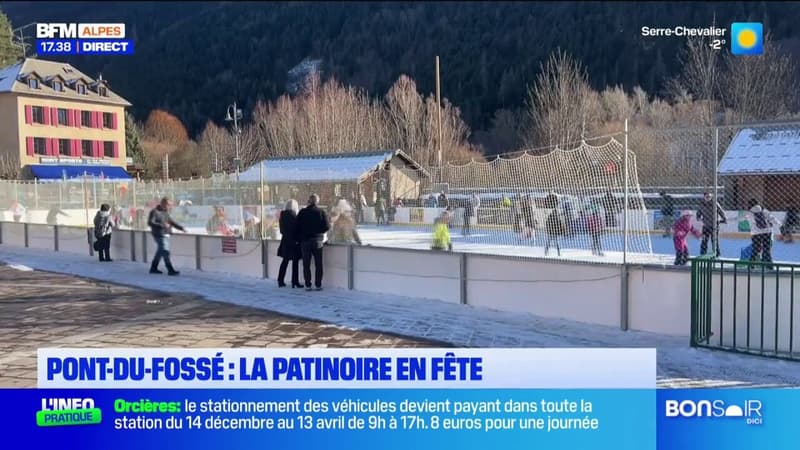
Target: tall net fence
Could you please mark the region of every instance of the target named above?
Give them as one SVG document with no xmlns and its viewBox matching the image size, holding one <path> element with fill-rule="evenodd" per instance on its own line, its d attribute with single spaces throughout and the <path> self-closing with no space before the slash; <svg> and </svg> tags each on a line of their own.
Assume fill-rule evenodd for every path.
<svg viewBox="0 0 800 450">
<path fill-rule="evenodd" d="M 96 209 L 103 203 L 111 204 L 121 228 L 147 230 L 146 214 L 164 196 L 174 201 L 173 217 L 192 233 L 239 236 L 245 239 L 280 239 L 278 218 L 289 200 L 295 199 L 302 209 L 311 193 L 320 195 L 320 205 L 331 218 L 330 242 L 419 249 L 437 249 L 525 257 L 545 257 L 609 263 L 632 262 L 673 264 L 676 256 L 675 225 L 687 214 L 692 231 L 686 237 L 690 256 L 719 250 L 722 257 L 750 257 L 756 231 L 753 203 L 770 213 L 770 258 L 780 261 L 800 261 L 800 251 L 791 243 L 799 225 L 797 206 L 800 190 L 800 123 L 750 125 L 667 129 L 633 124 L 628 131 L 547 149 L 503 155 L 489 162 L 473 161 L 423 168 L 399 157 L 362 167 L 349 161 L 354 157 L 331 158 L 315 165 L 313 170 L 293 168 L 290 161 L 279 169 L 257 166 L 239 179 L 231 174 L 183 181 L 111 181 L 89 177 L 56 182 L 0 181 L 0 211 L 3 220 L 56 225 L 91 226 Z M 720 207 L 715 217 L 713 205 L 715 198 Z"/>
<path fill-rule="evenodd" d="M 670 129 L 656 129 L 648 127 L 632 127 L 629 136 L 630 147 L 637 149 L 643 196 L 652 214 L 654 252 L 665 254 L 674 249 L 673 226 L 682 215 L 689 215 L 691 228 L 698 233 L 698 237 L 688 236 L 689 255 L 716 254 L 730 258 L 800 261 L 800 252 L 791 244 L 798 227 L 797 211 L 800 189 L 800 123 L 762 124 Z M 755 211 L 766 211 L 769 219 L 757 226 Z"/>
<path fill-rule="evenodd" d="M 624 135 L 609 137 L 605 143 L 597 145 L 582 142 L 573 148 L 556 148 L 541 156 L 525 152 L 509 158 L 499 158 L 487 163 L 473 162 L 462 165 L 445 165 L 441 171 L 443 184 L 450 193 L 449 199 L 456 212 L 455 224 L 460 226 L 465 245 L 479 250 L 480 246 L 504 246 L 512 253 L 522 256 L 562 256 L 576 259 L 617 261 L 624 251 L 643 257 L 652 254 L 648 218 L 639 184 L 635 153 L 624 148 Z"/>
</svg>

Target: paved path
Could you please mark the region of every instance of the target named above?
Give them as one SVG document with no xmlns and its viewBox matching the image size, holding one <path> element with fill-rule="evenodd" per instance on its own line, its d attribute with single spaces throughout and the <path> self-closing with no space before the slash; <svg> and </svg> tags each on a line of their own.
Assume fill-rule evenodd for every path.
<svg viewBox="0 0 800 450">
<path fill-rule="evenodd" d="M 276 314 L 260 309 L 208 301 L 193 295 L 179 294 L 164 294 L 58 274 L 35 271 L 20 271 L 0 265 L 0 387 L 36 387 L 36 349 L 42 347 L 299 347 L 426 347 L 442 345 L 384 334 L 367 332 Z"/>
<path fill-rule="evenodd" d="M 658 347 L 658 374 L 660 387 L 747 385 L 751 386 L 780 385 L 800 386 L 800 363 L 773 360 L 764 358 L 689 348 L 685 339 L 640 332 L 624 332 L 614 328 L 538 317 L 527 314 L 502 312 L 429 300 L 334 289 L 311 293 L 276 287 L 274 281 L 233 275 L 184 270 L 180 278 L 147 274 L 146 264 L 126 262 L 102 263 L 87 256 L 1 246 L 0 261 L 21 264 L 42 270 L 68 274 L 170 293 L 196 294 L 210 300 L 267 310 L 363 330 L 375 330 L 448 343 L 461 347 Z"/>
</svg>

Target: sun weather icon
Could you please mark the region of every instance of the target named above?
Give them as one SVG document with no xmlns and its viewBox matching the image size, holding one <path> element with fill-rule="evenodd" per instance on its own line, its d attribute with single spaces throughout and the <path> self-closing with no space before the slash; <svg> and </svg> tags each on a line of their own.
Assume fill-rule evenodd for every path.
<svg viewBox="0 0 800 450">
<path fill-rule="evenodd" d="M 742 408 L 740 406 L 736 405 L 731 405 L 726 408 L 725 411 L 724 415 L 727 417 L 744 417 L 744 412 Z"/>
<path fill-rule="evenodd" d="M 731 52 L 735 55 L 761 55 L 763 52 L 763 28 L 762 23 L 733 23 L 731 27 Z"/>
</svg>

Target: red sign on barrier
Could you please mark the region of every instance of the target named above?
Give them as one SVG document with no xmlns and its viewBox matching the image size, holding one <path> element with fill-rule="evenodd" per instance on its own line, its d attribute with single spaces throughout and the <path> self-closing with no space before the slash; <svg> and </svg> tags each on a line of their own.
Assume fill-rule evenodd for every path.
<svg viewBox="0 0 800 450">
<path fill-rule="evenodd" d="M 236 237 L 222 237 L 222 253 L 230 253 L 235 254 L 237 253 L 236 242 Z"/>
</svg>

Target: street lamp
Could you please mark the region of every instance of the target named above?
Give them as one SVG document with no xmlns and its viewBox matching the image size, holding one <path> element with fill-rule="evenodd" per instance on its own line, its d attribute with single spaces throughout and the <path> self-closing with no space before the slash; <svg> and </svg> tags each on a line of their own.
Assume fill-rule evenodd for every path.
<svg viewBox="0 0 800 450">
<path fill-rule="evenodd" d="M 12 43 L 15 38 L 19 41 L 19 45 L 23 48 L 23 58 L 27 58 L 27 51 L 29 46 L 25 43 L 25 37 L 23 31 L 28 28 L 37 24 L 38 23 L 34 22 L 17 28 L 12 31 Z M 16 35 L 17 32 L 19 32 L 19 36 Z"/>
<path fill-rule="evenodd" d="M 235 147 L 236 154 L 234 161 L 236 173 L 236 180 L 239 181 L 240 163 L 240 138 L 241 130 L 239 127 L 239 121 L 243 118 L 242 110 L 238 108 L 235 101 L 233 104 L 228 106 L 227 115 L 224 121 L 230 122 L 232 121 L 234 125 Z"/>
</svg>

